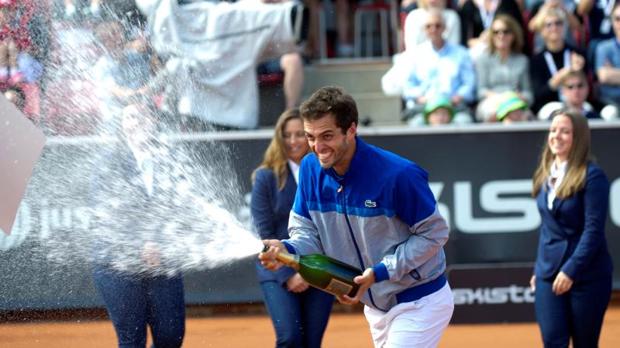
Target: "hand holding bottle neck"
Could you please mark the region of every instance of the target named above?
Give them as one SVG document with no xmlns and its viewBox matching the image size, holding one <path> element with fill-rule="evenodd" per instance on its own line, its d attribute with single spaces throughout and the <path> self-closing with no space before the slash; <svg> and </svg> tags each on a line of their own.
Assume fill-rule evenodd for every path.
<svg viewBox="0 0 620 348">
<path fill-rule="evenodd" d="M 299 256 L 297 255 L 291 254 L 285 251 L 276 254 L 276 258 L 277 260 L 285 265 L 290 267 L 298 271 L 299 269 Z"/>
</svg>

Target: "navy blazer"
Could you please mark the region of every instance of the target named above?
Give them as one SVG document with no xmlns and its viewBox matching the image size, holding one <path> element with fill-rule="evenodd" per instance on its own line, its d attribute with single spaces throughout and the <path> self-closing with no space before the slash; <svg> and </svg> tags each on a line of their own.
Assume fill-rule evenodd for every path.
<svg viewBox="0 0 620 348">
<path fill-rule="evenodd" d="M 275 174 L 271 169 L 261 168 L 256 171 L 255 180 L 252 190 L 251 203 L 251 213 L 254 226 L 262 239 L 276 239 L 280 240 L 289 238 L 288 229 L 288 224 L 289 214 L 293 204 L 297 187 L 296 183 L 290 168 L 284 188 L 279 191 Z M 270 281 L 275 280 L 282 284 L 288 280 L 295 272 L 292 268 L 284 267 L 275 272 L 270 271 L 257 264 L 257 269 L 259 281 Z"/>
<path fill-rule="evenodd" d="M 588 280 L 611 276 L 613 265 L 608 251 L 605 233 L 605 225 L 607 217 L 609 201 L 609 182 L 603 171 L 596 164 L 588 163 L 586 182 L 584 188 L 567 199 L 555 199 L 551 211 L 547 205 L 548 186 L 544 185 L 537 197 L 537 204 L 542 220 L 535 270 L 536 276 L 542 279 L 552 280 L 561 271 L 568 275 L 573 281 Z"/>
</svg>

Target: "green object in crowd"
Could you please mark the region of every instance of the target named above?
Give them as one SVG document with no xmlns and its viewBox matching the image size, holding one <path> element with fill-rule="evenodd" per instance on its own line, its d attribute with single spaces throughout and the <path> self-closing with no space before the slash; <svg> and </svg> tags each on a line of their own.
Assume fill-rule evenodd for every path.
<svg viewBox="0 0 620 348">
<path fill-rule="evenodd" d="M 527 103 L 520 98 L 516 93 L 512 92 L 507 92 L 502 95 L 496 114 L 497 120 L 502 121 L 509 113 L 513 111 L 527 108 Z"/>
</svg>

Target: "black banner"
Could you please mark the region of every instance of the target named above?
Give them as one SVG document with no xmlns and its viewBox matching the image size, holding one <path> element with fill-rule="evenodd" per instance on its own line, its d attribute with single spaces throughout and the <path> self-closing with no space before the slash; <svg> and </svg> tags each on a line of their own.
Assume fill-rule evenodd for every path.
<svg viewBox="0 0 620 348">
<path fill-rule="evenodd" d="M 451 236 L 446 248 L 449 265 L 482 264 L 490 268 L 503 263 L 532 262 L 535 257 L 540 219 L 534 201 L 530 196 L 532 174 L 536 166 L 540 151 L 546 140 L 547 124 L 507 126 L 497 125 L 457 128 L 412 130 L 397 128 L 370 128 L 361 130 L 363 139 L 415 161 L 428 171 L 432 189 L 451 228 Z M 87 192 L 89 173 L 96 169 L 88 158 L 110 144 L 97 139 L 75 138 L 71 139 L 50 139 L 25 198 L 11 236 L 0 236 L 0 310 L 79 308 L 101 306 L 101 301 L 92 287 L 90 264 L 83 262 L 51 262 L 44 244 L 60 234 L 75 236 L 89 229 Z M 221 180 L 235 183 L 223 187 L 230 191 L 228 207 L 239 220 L 249 225 L 249 194 L 251 190 L 250 174 L 259 163 L 272 131 L 259 131 L 180 136 L 175 140 L 196 154 L 197 162 L 207 167 L 225 162 Z M 251 257 L 213 269 L 186 274 L 186 299 L 188 304 L 236 303 L 262 301 Z M 620 124 L 593 124 L 593 155 L 608 176 L 611 184 L 610 211 L 606 232 L 612 255 L 620 255 L 620 163 L 617 158 L 620 141 Z M 615 257 L 614 289 L 620 289 L 620 258 Z M 514 279 L 515 284 L 526 283 L 528 279 Z M 74 245 L 68 248 L 79 248 L 84 246 Z"/>
</svg>

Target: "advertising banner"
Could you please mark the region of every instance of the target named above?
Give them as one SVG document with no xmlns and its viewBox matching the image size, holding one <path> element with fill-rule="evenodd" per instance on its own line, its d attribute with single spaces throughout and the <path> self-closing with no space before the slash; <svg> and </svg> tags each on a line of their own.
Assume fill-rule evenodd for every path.
<svg viewBox="0 0 620 348">
<path fill-rule="evenodd" d="M 368 142 L 390 150 L 416 162 L 428 171 L 430 184 L 442 214 L 450 222 L 451 234 L 446 249 L 448 264 L 455 273 L 459 266 L 471 264 L 483 265 L 485 270 L 500 269 L 507 263 L 530 264 L 535 258 L 540 219 L 534 200 L 530 197 L 532 175 L 537 164 L 539 153 L 546 140 L 547 124 L 530 124 L 507 127 L 502 125 L 416 130 L 397 128 L 363 128 L 360 135 Z M 89 210 L 88 188 L 91 174 L 98 169 L 95 161 L 90 160 L 94 154 L 112 145 L 100 139 L 75 138 L 71 139 L 50 139 L 36 168 L 17 216 L 11 235 L 0 235 L 0 310 L 84 308 L 103 305 L 92 286 L 91 266 L 87 262 L 70 258 L 76 251 L 90 246 L 80 244 L 78 236 L 88 234 L 91 218 Z M 243 224 L 250 227 L 249 208 L 252 172 L 259 163 L 271 137 L 272 131 L 258 131 L 176 136 L 171 139 L 195 154 L 195 165 L 213 168 L 217 174 L 208 184 L 229 192 L 223 205 Z M 263 301 L 255 275 L 254 256 L 199 271 L 185 273 L 187 304 L 241 303 Z M 620 124 L 592 124 L 593 155 L 607 175 L 611 185 L 609 215 L 606 232 L 611 255 L 620 255 L 620 165 L 617 154 L 620 147 Z M 483 283 L 484 278 L 472 278 L 473 283 L 457 284 L 460 289 L 496 288 L 510 287 L 527 285 L 530 273 L 525 265 L 517 272 L 489 272 L 486 276 L 500 279 L 492 284 Z M 614 289 L 620 289 L 620 257 L 615 257 Z M 471 300 L 466 293 L 458 292 L 455 298 L 465 303 Z M 520 291 L 518 297 L 528 297 Z"/>
</svg>

